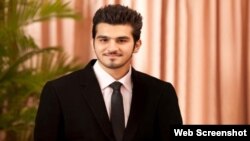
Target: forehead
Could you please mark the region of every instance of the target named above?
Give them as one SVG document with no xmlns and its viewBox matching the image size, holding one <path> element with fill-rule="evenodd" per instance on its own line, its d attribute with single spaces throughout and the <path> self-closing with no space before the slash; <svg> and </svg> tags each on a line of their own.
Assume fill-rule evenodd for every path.
<svg viewBox="0 0 250 141">
<path fill-rule="evenodd" d="M 133 30 L 131 26 L 132 25 L 126 24 L 122 25 L 124 24 L 115 25 L 104 23 L 99 23 L 96 27 L 96 37 L 99 36 L 105 36 L 114 38 L 117 37 L 125 36 L 133 38 L 132 37 L 132 30 Z"/>
</svg>

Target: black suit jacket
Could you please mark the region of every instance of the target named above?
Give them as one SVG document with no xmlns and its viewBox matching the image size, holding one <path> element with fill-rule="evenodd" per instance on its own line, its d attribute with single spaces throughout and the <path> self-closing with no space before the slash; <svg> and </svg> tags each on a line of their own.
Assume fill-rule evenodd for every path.
<svg viewBox="0 0 250 141">
<path fill-rule="evenodd" d="M 35 124 L 34 137 L 35 141 L 115 141 L 110 121 L 106 109 L 100 87 L 92 67 L 96 60 L 92 60 L 84 69 L 72 73 L 55 80 L 47 82 L 44 87 L 41 96 Z M 130 114 L 124 136 L 123 141 L 166 141 L 169 137 L 169 125 L 174 124 L 182 124 L 182 119 L 178 103 L 177 96 L 173 87 L 170 83 L 165 82 L 145 74 L 132 69 L 132 75 L 133 87 L 132 100 Z"/>
</svg>

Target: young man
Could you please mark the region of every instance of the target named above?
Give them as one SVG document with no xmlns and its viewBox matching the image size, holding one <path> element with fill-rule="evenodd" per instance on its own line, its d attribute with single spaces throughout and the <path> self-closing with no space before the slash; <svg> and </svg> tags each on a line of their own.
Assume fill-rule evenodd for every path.
<svg viewBox="0 0 250 141">
<path fill-rule="evenodd" d="M 108 5 L 98 10 L 94 15 L 92 32 L 94 49 L 98 60 L 93 60 L 83 69 L 49 82 L 45 85 L 41 95 L 40 103 L 37 115 L 34 136 L 35 141 L 166 141 L 169 137 L 170 125 L 175 124 L 182 124 L 182 119 L 175 90 L 171 84 L 135 70 L 131 65 L 131 60 L 134 53 L 138 52 L 141 45 L 140 37 L 142 24 L 142 18 L 140 14 L 130 8 L 120 5 Z"/>
</svg>

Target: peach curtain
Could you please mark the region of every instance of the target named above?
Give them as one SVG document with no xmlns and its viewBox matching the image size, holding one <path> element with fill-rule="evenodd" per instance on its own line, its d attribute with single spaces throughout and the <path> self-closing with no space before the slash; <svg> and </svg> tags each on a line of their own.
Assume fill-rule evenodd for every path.
<svg viewBox="0 0 250 141">
<path fill-rule="evenodd" d="M 144 25 L 142 31 L 142 48 L 134 57 L 133 64 L 136 69 L 145 72 L 163 80 L 171 82 L 175 86 L 178 96 L 182 114 L 185 124 L 250 124 L 250 29 L 250 2 L 247 0 L 157 0 L 153 1 L 149 0 L 74 0 L 69 4 L 84 16 L 80 21 L 66 20 L 52 20 L 48 23 L 34 24 L 28 28 L 41 46 L 62 45 L 70 56 L 78 57 L 82 62 L 87 63 L 91 58 L 95 58 L 92 47 L 91 32 L 91 20 L 96 9 L 105 4 L 114 3 L 121 3 L 129 6 L 137 10 L 142 13 Z"/>
</svg>

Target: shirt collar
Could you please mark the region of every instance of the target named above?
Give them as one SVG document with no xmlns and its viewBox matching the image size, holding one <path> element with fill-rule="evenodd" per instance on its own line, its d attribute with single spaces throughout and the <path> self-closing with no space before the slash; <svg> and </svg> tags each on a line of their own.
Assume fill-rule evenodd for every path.
<svg viewBox="0 0 250 141">
<path fill-rule="evenodd" d="M 101 63 L 97 60 L 93 67 L 95 73 L 101 88 L 101 90 L 105 89 L 107 87 L 112 83 L 115 81 L 118 81 L 122 83 L 125 88 L 126 89 L 130 92 L 132 93 L 132 82 L 131 75 L 132 71 L 131 66 L 127 74 L 120 79 L 118 80 L 116 80 L 101 67 L 99 63 Z"/>
</svg>

